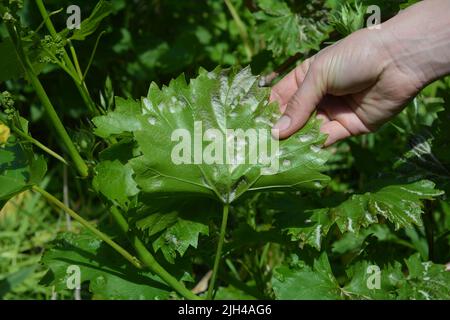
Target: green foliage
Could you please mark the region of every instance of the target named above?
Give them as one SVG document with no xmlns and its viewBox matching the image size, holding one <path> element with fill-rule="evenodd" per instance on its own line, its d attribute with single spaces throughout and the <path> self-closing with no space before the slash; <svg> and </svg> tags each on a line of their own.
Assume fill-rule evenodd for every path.
<svg viewBox="0 0 450 320">
<path fill-rule="evenodd" d="M 346 35 L 364 27 L 367 6 L 379 4 L 384 20 L 417 1 L 275 0 L 135 1 L 79 1 L 82 17 L 81 29 L 66 30 L 68 1 L 37 1 L 1 0 L 0 5 L 0 106 L 0 208 L 0 288 L 1 299 L 75 299 L 232 299 L 449 299 L 450 275 L 443 266 L 450 261 L 450 211 L 449 101 L 450 79 L 442 79 L 424 89 L 396 118 L 376 133 L 348 139 L 326 150 L 321 148 L 325 139 L 315 115 L 298 133 L 279 143 L 279 152 L 272 153 L 271 127 L 281 114 L 276 104 L 268 102 L 270 89 L 258 87 L 260 77 L 307 58 Z M 244 162 L 227 162 L 228 130 L 242 129 L 244 135 L 232 141 L 243 151 Z M 267 157 L 251 163 L 247 161 L 261 149 L 244 133 L 261 131 L 257 138 L 268 143 Z M 82 286 L 75 291 L 71 285 L 79 267 Z M 60 139 L 65 128 L 69 134 Z"/>
<path fill-rule="evenodd" d="M 334 276 L 327 256 L 323 253 L 314 263 L 312 267 L 307 264 L 301 264 L 294 267 L 283 266 L 275 270 L 272 283 L 276 298 L 288 300 L 301 299 L 328 299 L 333 300 L 348 299 L 352 300 L 397 299 L 416 299 L 420 300 L 445 299 L 449 298 L 448 286 L 450 279 L 450 273 L 445 271 L 445 266 L 433 264 L 432 262 L 422 262 L 418 256 L 414 255 L 406 260 L 408 275 L 404 275 L 401 264 L 397 262 L 380 270 L 378 266 L 372 264 L 368 261 L 359 261 L 347 269 L 347 276 L 344 285 L 339 283 Z M 379 277 L 379 284 L 374 280 L 377 273 Z"/>
<path fill-rule="evenodd" d="M 75 275 L 77 271 L 73 271 L 69 266 L 78 266 L 81 279 L 81 283 L 89 282 L 89 290 L 95 299 L 123 299 L 127 300 L 134 299 L 166 299 L 170 294 L 170 290 L 161 280 L 147 272 L 140 272 L 128 265 L 124 265 L 123 260 L 117 257 L 111 249 L 105 246 L 102 242 L 91 235 L 83 233 L 78 235 L 71 233 L 62 233 L 58 237 L 52 244 L 43 256 L 42 261 L 49 269 L 49 273 L 44 278 L 44 283 L 55 286 L 57 291 L 73 289 L 67 285 L 71 283 L 70 277 Z"/>
</svg>

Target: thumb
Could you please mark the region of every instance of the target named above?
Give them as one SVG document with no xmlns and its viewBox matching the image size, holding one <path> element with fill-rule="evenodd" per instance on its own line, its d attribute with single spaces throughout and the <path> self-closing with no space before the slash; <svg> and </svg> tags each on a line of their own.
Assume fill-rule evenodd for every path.
<svg viewBox="0 0 450 320">
<path fill-rule="evenodd" d="M 326 83 L 323 75 L 322 68 L 318 63 L 313 63 L 310 67 L 303 82 L 299 88 L 291 98 L 284 113 L 273 127 L 272 130 L 272 135 L 276 138 L 283 139 L 289 137 L 305 125 L 311 115 L 326 93 Z"/>
</svg>

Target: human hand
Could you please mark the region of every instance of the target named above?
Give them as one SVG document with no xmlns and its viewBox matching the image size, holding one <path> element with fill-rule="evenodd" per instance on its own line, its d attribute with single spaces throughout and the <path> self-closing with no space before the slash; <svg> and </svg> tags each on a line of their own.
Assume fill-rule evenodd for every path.
<svg viewBox="0 0 450 320">
<path fill-rule="evenodd" d="M 348 137 L 374 131 L 398 113 L 426 84 L 450 71 L 450 19 L 444 13 L 450 9 L 450 0 L 429 0 L 418 4 L 403 12 L 393 19 L 383 24 L 380 30 L 361 30 L 327 48 L 305 61 L 274 86 L 271 93 L 271 99 L 279 102 L 283 115 L 273 129 L 273 134 L 281 139 L 287 138 L 301 128 L 307 121 L 313 112 L 317 109 L 317 117 L 323 120 L 321 131 L 328 135 L 326 146 Z M 417 31 L 419 24 L 427 23 L 427 30 Z M 436 54 L 440 53 L 445 57 L 436 59 L 432 55 L 431 49 Z"/>
</svg>

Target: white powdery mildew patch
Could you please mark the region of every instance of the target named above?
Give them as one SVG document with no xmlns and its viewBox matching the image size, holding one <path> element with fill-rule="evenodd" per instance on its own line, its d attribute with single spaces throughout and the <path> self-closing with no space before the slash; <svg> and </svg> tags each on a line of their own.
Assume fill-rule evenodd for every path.
<svg viewBox="0 0 450 320">
<path fill-rule="evenodd" d="M 371 224 L 376 222 L 375 218 L 374 218 L 371 213 L 366 210 L 365 213 L 365 217 L 367 221 Z"/>
<path fill-rule="evenodd" d="M 303 134 L 305 135 L 300 135 L 298 138 L 299 141 L 303 143 L 306 143 L 312 141 L 314 138 L 314 136 L 310 134 Z"/>
<path fill-rule="evenodd" d="M 321 230 L 322 226 L 320 223 L 315 229 L 315 234 L 314 241 L 318 249 L 319 247 L 320 249 L 321 243 Z"/>
<path fill-rule="evenodd" d="M 353 233 L 355 232 L 353 228 L 353 221 L 349 216 L 347 219 L 348 223 L 347 225 L 348 231 L 349 231 Z"/>
<path fill-rule="evenodd" d="M 431 299 L 430 295 L 426 292 L 422 290 L 418 290 L 419 293 L 423 295 L 423 297 L 427 300 L 431 300 Z"/>
<path fill-rule="evenodd" d="M 421 192 L 414 190 L 408 189 L 404 187 L 400 187 L 400 189 L 406 192 L 410 193 L 415 194 L 422 197 L 426 195 L 422 192 Z"/>
<path fill-rule="evenodd" d="M 374 205 L 377 211 L 383 215 L 387 215 L 387 211 L 380 208 L 377 201 L 376 202 L 375 200 Z"/>
</svg>

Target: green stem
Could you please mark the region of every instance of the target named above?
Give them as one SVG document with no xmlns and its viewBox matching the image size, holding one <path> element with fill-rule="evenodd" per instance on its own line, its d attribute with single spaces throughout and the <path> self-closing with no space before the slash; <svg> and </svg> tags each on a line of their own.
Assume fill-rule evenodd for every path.
<svg viewBox="0 0 450 320">
<path fill-rule="evenodd" d="M 18 129 L 13 127 L 13 132 L 18 136 L 24 139 L 25 140 L 30 142 L 47 153 L 52 156 L 66 165 L 68 165 L 67 161 L 60 155 L 44 145 L 40 142 L 24 132 Z"/>
<path fill-rule="evenodd" d="M 122 256 L 136 267 L 140 269 L 142 268 L 142 265 L 138 259 L 132 255 L 122 247 L 109 238 L 107 235 L 97 229 L 90 223 L 60 201 L 55 197 L 43 189 L 36 185 L 31 188 L 35 191 L 41 194 L 45 199 L 59 208 L 63 210 L 68 214 L 74 219 L 99 238 L 109 245 Z"/>
<path fill-rule="evenodd" d="M 213 294 L 219 268 L 220 262 L 222 258 L 222 250 L 225 237 L 226 230 L 228 218 L 229 209 L 229 205 L 227 202 L 223 207 L 223 211 L 221 227 L 220 231 L 218 244 L 216 252 L 212 275 L 208 290 L 207 296 L 208 300 L 213 300 Z"/>
<path fill-rule="evenodd" d="M 134 234 L 130 234 L 130 240 L 138 255 L 141 260 L 151 271 L 157 275 L 176 291 L 180 294 L 187 299 L 192 300 L 201 300 L 201 298 L 193 293 L 189 290 L 181 283 L 164 269 L 156 260 L 153 256 L 148 250 L 143 242 Z M 111 211 L 112 215 L 116 222 L 124 233 L 128 234 L 129 226 L 126 220 L 118 209 L 112 206 Z"/>
<path fill-rule="evenodd" d="M 33 67 L 23 49 L 20 37 L 17 33 L 15 26 L 10 23 L 6 23 L 7 30 L 13 42 L 16 53 L 28 78 L 35 90 L 45 110 L 50 121 L 53 125 L 57 133 L 65 146 L 79 173 L 83 177 L 88 177 L 88 168 L 75 146 L 58 116 L 46 92 L 36 74 L 34 71 Z"/>
<path fill-rule="evenodd" d="M 252 55 L 252 50 L 250 45 L 249 40 L 247 29 L 245 25 L 241 19 L 237 11 L 234 6 L 231 2 L 230 0 L 224 0 L 226 5 L 236 24 L 240 34 L 247 56 L 248 60 L 251 60 L 253 53 Z"/>
<path fill-rule="evenodd" d="M 74 82 L 84 102 L 88 108 L 91 113 L 97 114 L 97 110 L 93 101 L 85 84 L 84 83 L 82 75 L 80 76 L 76 68 L 72 62 L 67 52 L 64 47 L 63 54 L 63 59 L 69 70 L 73 73 L 77 75 L 76 81 L 74 78 Z M 48 30 L 50 34 L 53 38 L 56 38 L 58 34 L 55 29 L 53 25 L 49 15 L 44 5 L 42 0 L 36 0 L 36 3 L 41 15 Z M 73 46 L 69 43 L 72 46 L 71 51 L 73 48 Z"/>
</svg>

